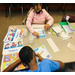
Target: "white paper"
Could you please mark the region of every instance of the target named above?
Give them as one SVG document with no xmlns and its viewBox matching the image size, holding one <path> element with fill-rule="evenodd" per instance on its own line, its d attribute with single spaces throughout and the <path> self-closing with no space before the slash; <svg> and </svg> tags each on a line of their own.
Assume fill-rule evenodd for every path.
<svg viewBox="0 0 75 75">
<path fill-rule="evenodd" d="M 39 38 L 43 38 L 46 37 L 46 34 L 44 29 L 34 29 L 38 34 L 39 32 Z M 31 33 L 29 34 L 35 38 L 38 38 L 35 36 Z"/>
<path fill-rule="evenodd" d="M 48 38 L 47 41 L 53 50 L 54 52 L 58 52 L 59 50 L 55 43 L 54 42 L 51 38 Z"/>
<path fill-rule="evenodd" d="M 38 48 L 34 49 L 35 52 L 40 54 L 41 56 L 41 57 L 50 59 L 51 58 L 52 58 L 51 54 L 50 54 L 44 45 L 43 45 Z"/>
<path fill-rule="evenodd" d="M 60 36 L 62 39 L 63 40 L 67 40 L 71 38 L 71 37 L 68 33 L 62 32 L 60 35 Z"/>
<path fill-rule="evenodd" d="M 42 25 L 32 24 L 32 27 L 35 28 L 44 28 L 44 24 Z"/>
<path fill-rule="evenodd" d="M 58 26 L 56 26 L 52 28 L 56 33 L 60 33 L 64 30 Z"/>
<path fill-rule="evenodd" d="M 14 53 L 18 53 L 23 46 L 23 40 L 18 41 L 8 42 L 4 42 L 3 50 L 3 54 L 9 54 Z"/>
<path fill-rule="evenodd" d="M 63 26 L 64 28 L 67 33 L 71 33 L 75 32 L 75 31 L 70 28 L 69 25 L 65 25 Z"/>
<path fill-rule="evenodd" d="M 70 43 L 68 43 L 67 47 L 75 51 L 75 46 Z"/>
</svg>

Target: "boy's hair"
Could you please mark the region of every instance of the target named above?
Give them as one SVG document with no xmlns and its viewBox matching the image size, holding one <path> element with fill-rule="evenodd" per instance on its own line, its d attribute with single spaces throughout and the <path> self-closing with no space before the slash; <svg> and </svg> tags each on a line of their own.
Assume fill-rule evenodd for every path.
<svg viewBox="0 0 75 75">
<path fill-rule="evenodd" d="M 21 61 L 27 65 L 29 65 L 30 62 L 33 58 L 33 49 L 28 46 L 26 46 L 22 48 L 19 53 L 19 58 L 20 56 Z"/>
</svg>

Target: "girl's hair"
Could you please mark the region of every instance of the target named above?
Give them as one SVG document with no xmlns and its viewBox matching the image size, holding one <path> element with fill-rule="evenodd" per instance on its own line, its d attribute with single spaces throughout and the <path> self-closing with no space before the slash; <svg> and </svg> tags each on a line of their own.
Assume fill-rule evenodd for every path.
<svg viewBox="0 0 75 75">
<path fill-rule="evenodd" d="M 42 7 L 42 3 L 37 3 L 33 3 L 33 9 L 35 6 L 39 6 L 37 5 L 40 4 Z"/>
</svg>

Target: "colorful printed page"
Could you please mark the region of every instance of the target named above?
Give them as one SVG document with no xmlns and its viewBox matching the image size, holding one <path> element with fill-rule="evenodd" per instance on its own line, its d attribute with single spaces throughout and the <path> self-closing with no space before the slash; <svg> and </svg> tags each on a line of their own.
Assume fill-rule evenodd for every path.
<svg viewBox="0 0 75 75">
<path fill-rule="evenodd" d="M 41 46 L 33 50 L 35 51 L 35 52 L 40 54 L 43 58 L 46 58 L 51 59 L 52 57 L 50 53 L 48 51 L 44 45 Z"/>
<path fill-rule="evenodd" d="M 11 42 L 4 42 L 3 50 L 3 54 L 9 54 L 14 53 L 18 53 L 21 48 L 23 47 L 23 43 L 22 39 L 19 39 L 19 40 Z"/>
<path fill-rule="evenodd" d="M 19 55 L 20 54 L 17 53 L 13 54 L 3 55 L 2 64 L 1 71 L 2 71 L 6 68 L 11 64 L 16 61 L 19 57 Z M 25 69 L 25 66 L 22 65 L 22 63 L 16 68 L 14 69 L 17 70 Z"/>
<path fill-rule="evenodd" d="M 46 37 L 46 34 L 44 29 L 34 29 L 35 31 L 39 33 L 39 38 L 43 38 Z M 34 36 L 34 38 L 38 38 L 31 33 L 30 34 L 32 36 Z"/>
<path fill-rule="evenodd" d="M 23 29 L 21 29 L 11 28 L 6 35 L 3 41 L 6 42 L 11 41 L 15 41 L 15 40 L 20 38 L 21 39 L 22 39 L 23 33 Z"/>
<path fill-rule="evenodd" d="M 23 37 L 22 39 L 23 33 L 23 29 L 19 28 L 20 29 L 15 28 L 11 28 L 8 32 L 4 40 L 3 53 L 4 54 L 8 54 L 15 53 L 19 52 L 19 51 L 23 46 Z M 9 40 L 9 38 L 10 38 L 10 39 Z"/>
</svg>

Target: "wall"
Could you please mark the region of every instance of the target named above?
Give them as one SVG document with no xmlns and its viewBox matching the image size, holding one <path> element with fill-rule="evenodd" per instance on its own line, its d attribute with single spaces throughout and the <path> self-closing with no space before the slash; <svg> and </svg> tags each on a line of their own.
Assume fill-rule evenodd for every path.
<svg viewBox="0 0 75 75">
<path fill-rule="evenodd" d="M 67 6 L 66 3 L 48 3 L 48 5 L 47 3 L 48 7 L 50 10 L 53 9 L 57 10 L 58 8 L 58 10 L 62 8 L 61 7 L 64 9 L 64 8 L 66 4 L 66 10 L 75 10 L 75 3 L 67 3 Z M 26 9 L 30 9 L 30 8 L 32 5 L 32 3 L 23 3 L 24 11 Z M 0 3 L 0 10 L 5 10 L 5 8 L 4 3 Z M 20 8 L 11 8 L 15 10 L 20 10 Z M 43 7 L 45 7 L 45 3 L 44 2 Z M 9 3 L 8 6 L 9 8 Z M 63 5 L 63 8 L 62 6 Z"/>
</svg>

